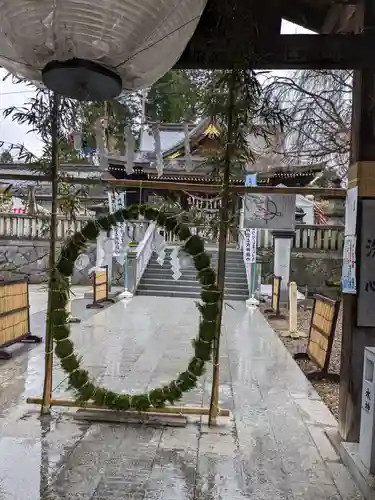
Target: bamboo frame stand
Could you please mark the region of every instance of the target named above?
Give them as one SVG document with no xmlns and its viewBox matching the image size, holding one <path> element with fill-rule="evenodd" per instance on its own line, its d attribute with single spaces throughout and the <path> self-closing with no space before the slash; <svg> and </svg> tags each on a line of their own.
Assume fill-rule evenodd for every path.
<svg viewBox="0 0 375 500">
<path fill-rule="evenodd" d="M 113 299 L 109 298 L 109 270 L 108 265 L 103 267 L 103 270 L 95 271 L 93 275 L 93 303 L 86 306 L 87 309 L 101 309 L 105 307 L 103 303 L 107 302 L 114 303 Z"/>
<path fill-rule="evenodd" d="M 151 407 L 146 411 L 137 412 L 140 414 L 165 415 L 178 415 L 201 416 L 209 416 L 209 408 L 205 407 L 183 406 L 180 407 L 176 406 L 168 406 L 161 408 L 155 408 Z M 62 399 L 51 399 L 49 403 L 52 406 L 98 410 L 110 410 L 108 407 L 97 405 L 91 402 L 84 402 L 76 400 Z M 217 408 L 217 416 L 224 417 L 230 417 L 231 413 L 229 409 Z M 29 404 L 35 404 L 39 405 L 42 404 L 42 398 L 38 397 L 30 397 L 25 401 Z M 129 412 L 123 411 L 123 414 L 129 413 L 130 414 L 134 414 L 134 410 L 130 410 Z M 112 411 L 118 411 L 117 409 Z"/>
<path fill-rule="evenodd" d="M 17 343 L 42 343 L 42 338 L 36 335 L 32 335 L 30 330 L 30 312 L 29 289 L 29 283 L 27 278 L 5 281 L 0 284 L 0 360 L 11 360 L 12 354 L 4 349 Z"/>
<path fill-rule="evenodd" d="M 319 369 L 306 374 L 306 377 L 310 380 L 317 380 L 326 379 L 335 382 L 340 382 L 340 375 L 336 373 L 330 373 L 329 368 L 330 360 L 339 310 L 340 306 L 340 302 L 331 299 L 322 295 L 317 294 L 314 298 L 314 303 L 310 325 L 308 341 L 306 352 L 299 352 L 294 355 L 294 360 L 303 359 L 310 359 Z"/>
<path fill-rule="evenodd" d="M 208 425 L 217 425 L 217 416 L 229 417 L 231 413 L 228 409 L 219 408 L 220 368 L 219 362 L 221 325 L 224 296 L 226 241 L 228 229 L 229 198 L 231 194 L 257 193 L 296 194 L 305 194 L 316 193 L 345 198 L 346 189 L 299 188 L 287 188 L 256 186 L 232 186 L 230 180 L 230 169 L 232 156 L 234 132 L 233 128 L 235 74 L 232 72 L 228 95 L 228 137 L 225 154 L 224 176 L 222 184 L 210 185 L 185 184 L 161 181 L 129 180 L 113 180 L 101 182 L 103 186 L 130 188 L 128 187 L 147 188 L 158 190 L 187 191 L 192 190 L 209 193 L 222 193 L 222 204 L 219 237 L 219 255 L 217 285 L 220 295 L 218 324 L 213 348 L 214 365 L 210 408 L 195 407 L 191 406 L 179 407 L 150 408 L 146 411 L 138 414 L 167 415 L 185 415 L 208 416 Z M 49 350 L 49 342 L 52 348 L 52 333 L 47 331 L 44 397 L 29 397 L 26 403 L 41 405 L 42 413 L 48 413 L 50 407 L 55 406 L 74 408 L 82 408 L 96 410 L 111 410 L 90 402 L 85 402 L 67 399 L 52 399 L 52 354 Z M 57 133 L 58 99 L 56 95 L 54 109 L 52 143 L 54 151 L 55 168 L 50 177 L 42 176 L 38 178 L 31 176 L 33 180 L 51 180 L 54 191 L 54 199 L 56 208 L 57 192 L 57 178 L 58 150 Z M 94 302 L 87 307 L 96 308 L 103 308 L 101 302 L 108 301 L 108 267 L 103 280 L 98 282 L 94 275 Z M 272 297 L 272 312 L 279 313 L 280 289 L 281 278 L 276 278 L 274 282 Z M 95 184 L 99 181 L 86 179 L 83 184 Z M 51 269 L 55 268 L 54 257 L 51 261 Z M 69 183 L 78 183 L 76 179 Z M 134 414 L 134 410 L 127 412 Z M 52 212 L 56 216 L 56 210 Z"/>
</svg>

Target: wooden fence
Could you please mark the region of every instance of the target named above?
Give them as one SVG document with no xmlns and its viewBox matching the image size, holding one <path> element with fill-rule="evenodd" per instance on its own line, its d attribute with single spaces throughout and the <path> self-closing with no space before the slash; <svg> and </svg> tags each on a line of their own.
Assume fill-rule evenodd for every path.
<svg viewBox="0 0 375 500">
<path fill-rule="evenodd" d="M 311 318 L 309 336 L 306 352 L 299 352 L 294 355 L 294 359 L 310 359 L 319 369 L 307 374 L 307 379 L 327 379 L 338 382 L 340 378 L 339 374 L 329 372 L 330 360 L 340 305 L 340 302 L 321 295 L 315 295 L 314 300 L 314 304 Z"/>
</svg>

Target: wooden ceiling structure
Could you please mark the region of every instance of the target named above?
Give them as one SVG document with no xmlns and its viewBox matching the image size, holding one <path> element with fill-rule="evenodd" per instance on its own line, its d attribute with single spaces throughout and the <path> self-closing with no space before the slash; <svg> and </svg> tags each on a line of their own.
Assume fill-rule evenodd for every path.
<svg viewBox="0 0 375 500">
<path fill-rule="evenodd" d="M 355 69 L 375 67 L 373 48 L 375 44 L 375 35 L 371 32 L 362 31 L 358 28 L 362 25 L 363 9 L 360 0 L 209 0 L 196 31 L 176 66 L 180 68 L 218 68 L 222 69 L 247 66 L 256 69 Z M 282 18 L 316 32 L 320 35 L 280 35 Z"/>
</svg>

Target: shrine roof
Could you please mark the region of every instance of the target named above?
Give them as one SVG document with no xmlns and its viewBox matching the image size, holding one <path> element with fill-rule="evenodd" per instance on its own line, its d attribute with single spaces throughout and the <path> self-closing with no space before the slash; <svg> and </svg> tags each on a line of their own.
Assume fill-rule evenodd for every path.
<svg viewBox="0 0 375 500">
<path fill-rule="evenodd" d="M 163 156 L 167 156 L 184 147 L 185 137 L 183 126 L 183 124 L 160 124 L 160 133 L 161 151 L 163 152 Z M 155 156 L 154 152 L 155 148 L 154 140 L 151 128 L 152 127 L 145 125 L 141 131 L 140 138 L 140 143 L 138 159 L 147 158 L 151 158 Z M 203 136 L 205 131 L 210 124 L 210 118 L 201 119 L 197 124 L 193 123 L 189 123 L 189 137 L 190 141 L 196 140 L 198 138 Z"/>
<path fill-rule="evenodd" d="M 324 164 L 313 164 L 315 165 L 274 166 L 265 171 L 258 173 L 258 184 L 268 184 L 272 182 L 278 182 L 292 180 L 308 183 L 314 178 L 320 174 L 324 168 Z M 155 168 L 145 165 L 142 167 L 135 167 L 135 174 L 146 176 L 150 180 L 155 180 L 175 182 L 183 182 L 213 184 L 220 183 L 221 179 L 217 176 L 213 176 L 206 172 L 197 170 L 190 172 L 183 170 L 171 170 L 165 167 L 163 175 L 159 178 Z M 116 178 L 118 174 L 121 178 L 125 173 L 125 165 L 116 164 L 110 163 L 109 170 Z M 240 176 L 232 176 L 231 183 L 243 186 L 245 173 Z"/>
</svg>

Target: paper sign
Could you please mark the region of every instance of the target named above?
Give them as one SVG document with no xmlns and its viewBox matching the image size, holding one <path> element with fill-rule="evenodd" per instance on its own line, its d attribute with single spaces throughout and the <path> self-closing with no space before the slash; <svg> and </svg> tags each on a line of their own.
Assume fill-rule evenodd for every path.
<svg viewBox="0 0 375 500">
<path fill-rule="evenodd" d="M 245 185 L 246 187 L 257 186 L 257 174 L 249 174 L 245 176 Z"/>
<path fill-rule="evenodd" d="M 345 235 L 354 235 L 356 232 L 357 207 L 358 191 L 358 186 L 347 190 L 347 194 L 345 206 Z"/>
<path fill-rule="evenodd" d="M 345 236 L 343 254 L 342 280 L 342 289 L 343 293 L 352 294 L 357 294 L 356 275 L 356 236 Z"/>
</svg>

